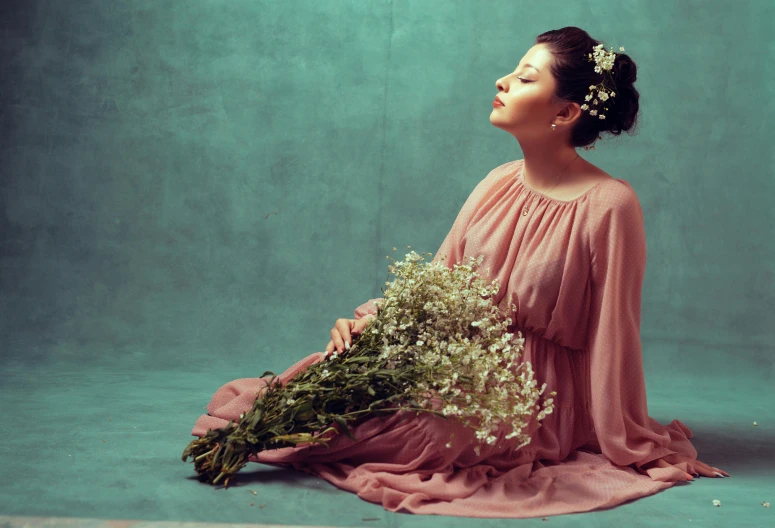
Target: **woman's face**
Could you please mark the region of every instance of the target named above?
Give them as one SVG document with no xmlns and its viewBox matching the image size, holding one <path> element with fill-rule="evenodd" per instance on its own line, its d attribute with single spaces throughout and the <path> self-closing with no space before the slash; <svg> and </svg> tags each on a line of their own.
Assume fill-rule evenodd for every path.
<svg viewBox="0 0 775 528">
<path fill-rule="evenodd" d="M 553 58 L 544 44 L 537 44 L 528 51 L 519 63 L 514 71 L 496 81 L 497 95 L 504 105 L 493 107 L 490 118 L 492 124 L 508 131 L 518 137 L 530 137 L 551 132 L 551 125 L 561 107 L 554 98 L 555 82 L 548 68 Z"/>
</svg>

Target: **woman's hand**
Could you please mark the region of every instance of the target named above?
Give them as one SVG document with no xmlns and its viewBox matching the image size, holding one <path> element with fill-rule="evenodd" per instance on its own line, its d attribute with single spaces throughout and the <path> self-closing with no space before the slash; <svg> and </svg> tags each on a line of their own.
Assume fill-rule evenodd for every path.
<svg viewBox="0 0 775 528">
<path fill-rule="evenodd" d="M 672 467 L 682 463 L 686 463 L 688 474 L 683 470 L 687 477 L 687 480 L 693 480 L 692 474 L 695 474 L 707 477 L 720 477 L 716 473 L 720 473 L 725 476 L 729 476 L 729 474 L 721 469 L 710 466 L 698 460 L 692 459 L 688 457 L 675 454 L 671 454 L 664 457 L 652 461 L 641 467 L 644 471 L 655 467 L 664 468 Z"/>
<path fill-rule="evenodd" d="M 332 339 L 328 344 L 326 348 L 326 357 L 329 357 L 335 349 L 340 355 L 344 350 L 349 349 L 352 339 L 352 335 L 359 335 L 376 316 L 368 315 L 360 319 L 351 319 L 341 318 L 336 320 L 335 325 L 330 332 Z"/>
</svg>

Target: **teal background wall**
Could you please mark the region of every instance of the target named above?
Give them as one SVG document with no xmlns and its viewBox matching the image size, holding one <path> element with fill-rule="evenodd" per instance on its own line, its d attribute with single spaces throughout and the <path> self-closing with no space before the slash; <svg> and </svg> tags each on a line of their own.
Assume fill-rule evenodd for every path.
<svg viewBox="0 0 775 528">
<path fill-rule="evenodd" d="M 182 475 L 193 470 L 175 461 L 197 416 L 217 387 L 232 379 L 282 371 L 301 358 L 326 347 L 334 321 L 380 293 L 387 276 L 387 254 L 401 259 L 407 248 L 435 253 L 472 188 L 494 167 L 523 156 L 516 139 L 488 122 L 497 79 L 512 70 L 540 32 L 576 24 L 609 46 L 623 46 L 637 64 L 642 113 L 637 135 L 603 140 L 582 156 L 636 188 L 645 216 L 649 260 L 643 293 L 642 338 L 650 399 L 667 398 L 661 420 L 739 418 L 746 428 L 772 411 L 775 364 L 775 152 L 772 147 L 775 82 L 775 3 L 768 0 L 647 1 L 321 0 L 60 1 L 14 0 L 0 6 L 0 341 L 5 407 L 20 425 L 68 394 L 73 414 L 105 401 L 117 410 L 132 389 L 137 421 L 157 420 L 159 436 L 178 434 L 170 444 L 173 465 Z M 735 473 L 718 455 L 705 461 Z M 97 413 L 73 419 L 90 428 Z M 22 502 L 8 502 L 5 511 L 18 511 Z M 63 513 L 49 504 L 46 514 Z"/>
</svg>

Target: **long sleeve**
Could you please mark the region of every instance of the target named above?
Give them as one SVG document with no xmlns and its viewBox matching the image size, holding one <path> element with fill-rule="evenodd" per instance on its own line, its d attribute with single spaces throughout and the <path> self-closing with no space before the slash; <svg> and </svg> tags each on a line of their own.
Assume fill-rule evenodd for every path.
<svg viewBox="0 0 775 528">
<path fill-rule="evenodd" d="M 697 453 L 687 438 L 691 438 L 691 431 L 676 419 L 667 428 L 649 417 L 640 338 L 641 300 L 642 285 L 645 273 L 647 253 L 642 207 L 633 191 L 617 195 L 612 207 L 600 213 L 592 220 L 590 234 L 592 293 L 592 303 L 588 330 L 590 361 L 591 409 L 595 433 L 603 455 L 616 465 L 624 466 L 635 464 L 637 469 L 655 459 L 676 453 L 696 458 Z"/>
<path fill-rule="evenodd" d="M 371 299 L 360 305 L 354 310 L 354 319 L 361 319 L 365 317 L 376 316 L 377 312 L 377 306 L 375 303 L 384 299 L 385 298 L 380 297 Z"/>
</svg>

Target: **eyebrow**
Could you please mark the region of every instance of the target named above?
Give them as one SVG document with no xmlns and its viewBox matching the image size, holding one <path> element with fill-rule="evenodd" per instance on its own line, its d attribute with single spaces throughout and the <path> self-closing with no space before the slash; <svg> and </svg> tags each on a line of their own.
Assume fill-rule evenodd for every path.
<svg viewBox="0 0 775 528">
<path fill-rule="evenodd" d="M 525 67 L 530 67 L 534 69 L 538 72 L 540 73 L 540 70 L 534 66 L 530 64 L 525 64 Z"/>
</svg>

